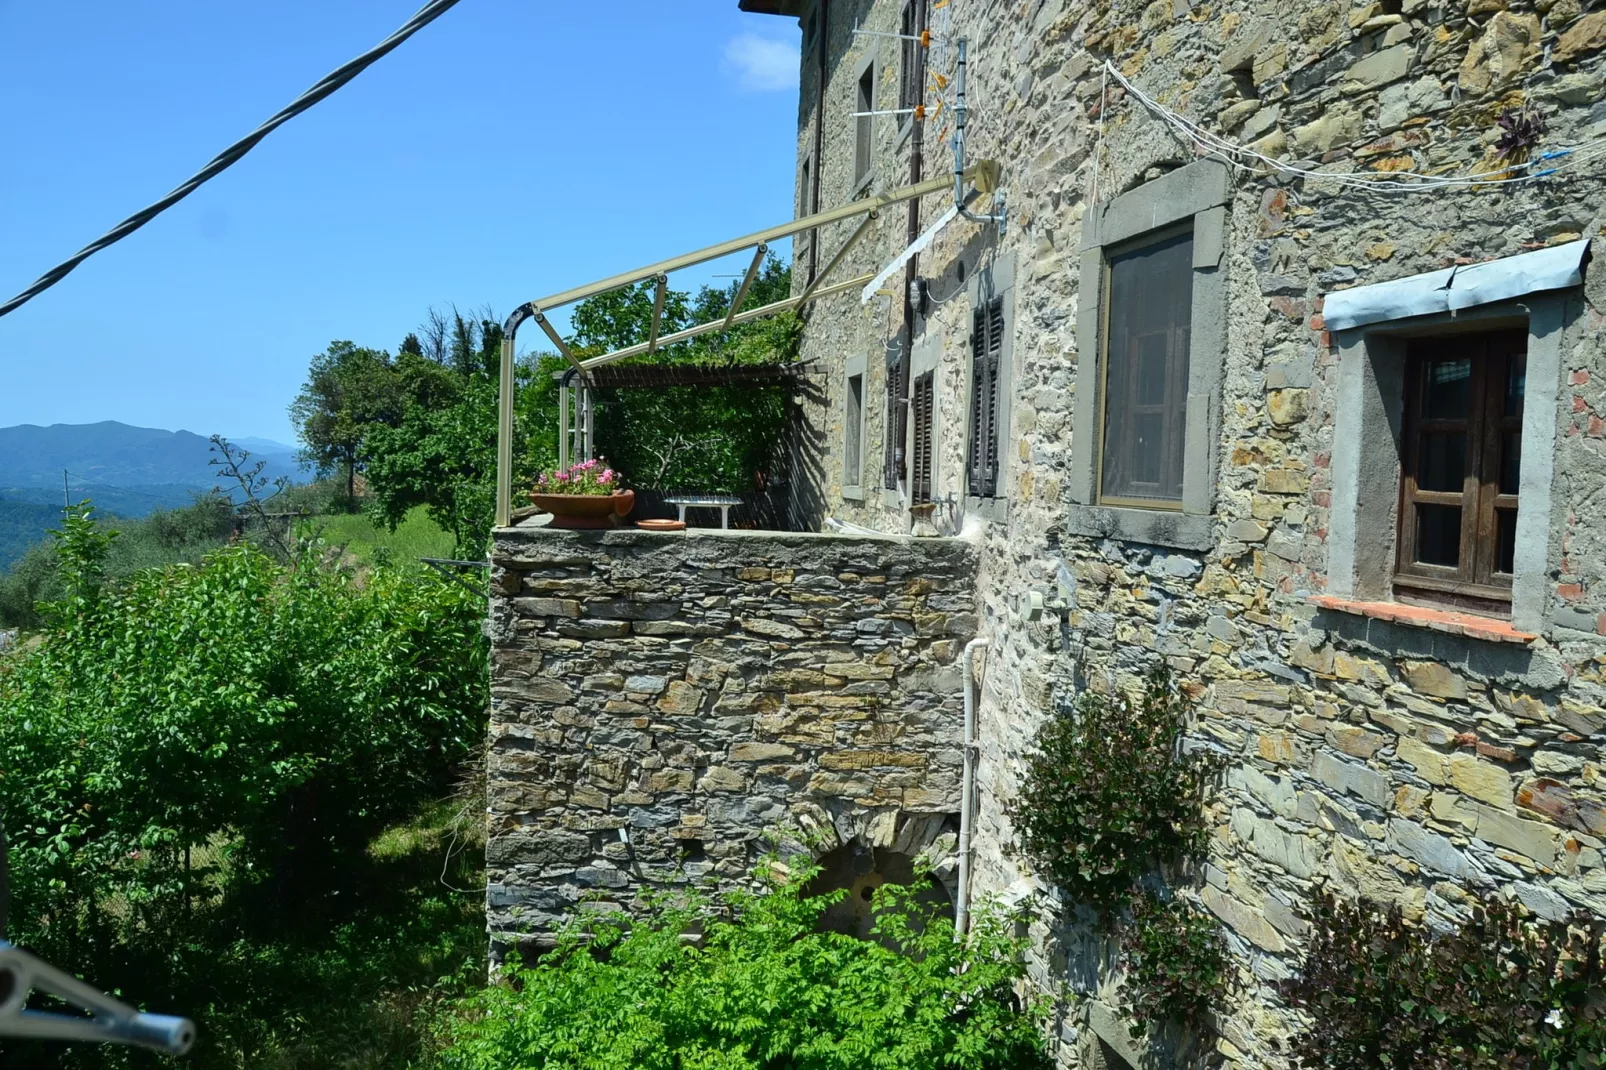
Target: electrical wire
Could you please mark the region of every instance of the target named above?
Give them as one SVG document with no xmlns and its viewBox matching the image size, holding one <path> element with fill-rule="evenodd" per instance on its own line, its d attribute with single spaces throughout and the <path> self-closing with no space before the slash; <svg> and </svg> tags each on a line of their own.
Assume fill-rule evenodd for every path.
<svg viewBox="0 0 1606 1070">
<path fill-rule="evenodd" d="M 1522 184 L 1537 181 L 1578 166 L 1606 153 L 1606 139 L 1597 139 L 1572 147 L 1548 151 L 1494 170 L 1460 175 L 1365 171 L 1332 172 L 1303 168 L 1277 160 L 1249 147 L 1234 143 L 1169 109 L 1140 90 L 1109 61 L 1104 62 L 1104 74 L 1113 78 L 1147 109 L 1173 130 L 1174 134 L 1239 169 L 1253 171 L 1268 169 L 1313 181 L 1331 183 L 1339 186 L 1389 192 L 1419 192 L 1450 188 L 1484 188 Z"/>
<path fill-rule="evenodd" d="M 130 235 L 239 160 L 275 129 L 325 99 L 455 5 L 459 0 L 431 0 L 396 31 L 377 45 L 329 74 L 253 131 L 221 152 L 201 170 L 160 200 L 127 218 L 107 233 L 43 275 L 27 289 L 0 306 L 1 318 L 58 283 L 89 257 Z"/>
</svg>

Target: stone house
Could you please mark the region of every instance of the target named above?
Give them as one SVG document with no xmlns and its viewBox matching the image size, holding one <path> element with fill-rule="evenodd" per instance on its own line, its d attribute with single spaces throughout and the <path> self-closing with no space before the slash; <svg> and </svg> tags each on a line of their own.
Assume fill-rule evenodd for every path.
<svg viewBox="0 0 1606 1070">
<path fill-rule="evenodd" d="M 742 872 L 766 829 L 797 829 L 841 883 L 865 883 L 925 852 L 953 897 L 1048 891 L 1019 853 L 1010 815 L 1034 733 L 1085 690 L 1125 687 L 1163 660 L 1197 699 L 1195 741 L 1229 757 L 1197 899 L 1222 921 L 1241 976 L 1217 1049 L 1230 1067 L 1280 1067 L 1292 1021 L 1273 986 L 1297 966 L 1317 885 L 1393 903 L 1430 922 L 1456 918 L 1472 889 L 1500 887 L 1543 915 L 1606 910 L 1606 777 L 1599 748 L 1606 719 L 1606 272 L 1589 263 L 1605 236 L 1606 11 L 1571 0 L 1339 0 L 1286 7 L 1258 0 L 947 0 L 740 0 L 744 10 L 799 19 L 802 35 L 796 200 L 799 215 L 952 171 L 957 41 L 968 43 L 966 156 L 999 161 L 1000 187 L 945 225 L 870 299 L 842 292 L 809 310 L 802 342 L 820 397 L 809 411 L 817 515 L 857 534 L 562 535 L 524 527 L 498 531 L 490 911 L 493 933 L 515 942 L 588 893 L 621 902 L 639 885 Z M 1033 978 L 1046 992 L 1077 992 L 1055 1028 L 1064 1066 L 1150 1065 L 1110 1012 L 1114 979 L 1046 905 L 1033 926 Z M 942 191 L 882 212 L 843 266 L 868 273 L 891 263 L 954 202 Z M 962 644 L 983 638 L 972 851 L 960 857 Z M 847 222 L 797 238 L 794 283 L 803 288 L 853 229 Z"/>
</svg>

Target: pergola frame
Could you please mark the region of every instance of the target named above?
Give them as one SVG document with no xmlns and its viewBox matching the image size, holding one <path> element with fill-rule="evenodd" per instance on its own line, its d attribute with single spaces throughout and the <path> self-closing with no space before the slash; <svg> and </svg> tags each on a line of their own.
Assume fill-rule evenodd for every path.
<svg viewBox="0 0 1606 1070">
<path fill-rule="evenodd" d="M 560 377 L 560 465 L 568 465 L 570 450 L 569 413 L 576 400 L 575 450 L 589 457 L 591 451 L 594 389 L 588 370 L 748 321 L 773 316 L 871 282 L 875 273 L 827 285 L 827 279 L 867 231 L 884 207 L 950 189 L 953 179 L 945 176 L 876 195 L 624 273 L 566 290 L 516 307 L 506 321 L 500 359 L 495 525 L 508 526 L 512 511 L 512 454 L 515 386 L 514 361 L 516 334 L 523 321 L 533 318 L 572 367 Z M 585 360 L 578 360 L 546 317 L 548 311 L 652 278 L 658 279 L 649 341 Z M 772 242 L 809 230 L 860 217 L 864 218 L 817 276 L 796 296 L 744 312 L 738 312 Z M 747 250 L 755 252 L 729 312 L 722 318 L 664 336 L 658 335 L 669 273 Z M 1000 168 L 994 161 L 982 160 L 964 169 L 963 178 L 985 194 L 996 188 Z M 570 380 L 576 376 L 580 379 L 579 399 L 572 399 Z"/>
</svg>

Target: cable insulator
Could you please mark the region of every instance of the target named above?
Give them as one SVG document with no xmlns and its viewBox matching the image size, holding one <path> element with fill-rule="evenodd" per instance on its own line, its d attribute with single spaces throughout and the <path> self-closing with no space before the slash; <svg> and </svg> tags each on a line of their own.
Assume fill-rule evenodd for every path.
<svg viewBox="0 0 1606 1070">
<path fill-rule="evenodd" d="M 921 31 L 919 40 L 921 47 L 929 49 L 931 44 L 931 33 L 929 29 Z"/>
<path fill-rule="evenodd" d="M 917 104 L 914 110 L 914 118 L 918 121 L 923 121 L 926 117 L 926 110 L 924 104 Z"/>
</svg>

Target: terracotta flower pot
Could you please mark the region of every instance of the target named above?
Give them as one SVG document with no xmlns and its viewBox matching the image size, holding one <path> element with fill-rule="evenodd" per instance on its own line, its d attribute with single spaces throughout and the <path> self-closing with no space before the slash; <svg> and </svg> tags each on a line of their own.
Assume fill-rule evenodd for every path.
<svg viewBox="0 0 1606 1070">
<path fill-rule="evenodd" d="M 605 529 L 617 526 L 618 519 L 628 515 L 634 504 L 634 491 L 627 490 L 609 495 L 551 494 L 532 491 L 529 496 L 533 504 L 553 515 L 550 527 L 572 529 Z"/>
</svg>

